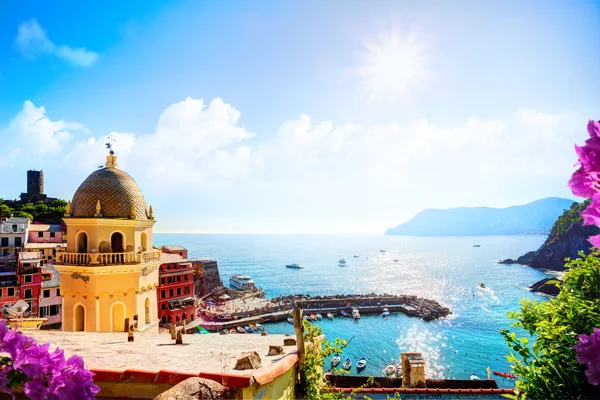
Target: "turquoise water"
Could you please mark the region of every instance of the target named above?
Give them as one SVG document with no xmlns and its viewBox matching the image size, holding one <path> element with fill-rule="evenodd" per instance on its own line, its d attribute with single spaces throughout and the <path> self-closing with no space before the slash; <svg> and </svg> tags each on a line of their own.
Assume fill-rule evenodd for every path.
<svg viewBox="0 0 600 400">
<path fill-rule="evenodd" d="M 518 256 L 538 248 L 544 240 L 543 236 L 454 237 L 405 237 L 364 235 L 208 235 L 154 234 L 154 244 L 178 244 L 188 248 L 190 257 L 212 257 L 218 261 L 222 280 L 227 284 L 229 275 L 244 272 L 252 276 L 256 284 L 265 290 L 267 297 L 301 293 L 312 294 L 371 293 L 412 294 L 436 300 L 450 308 L 454 314 L 444 320 L 428 322 L 394 313 L 386 320 L 378 316 L 364 316 L 358 321 L 342 318 L 321 321 L 319 325 L 328 338 L 353 338 L 343 355 L 356 361 L 363 356 L 369 361 L 363 374 L 379 375 L 390 360 L 398 361 L 401 351 L 421 351 L 425 357 L 427 376 L 433 378 L 467 379 L 472 371 L 484 379 L 486 366 L 496 371 L 508 371 L 508 365 L 504 358 L 508 350 L 498 330 L 509 326 L 505 312 L 518 309 L 520 298 L 546 298 L 526 291 L 527 286 L 547 276 L 541 271 L 518 265 L 502 265 L 495 263 L 498 259 Z M 293 333 L 293 327 L 286 322 L 266 325 L 269 333 Z M 298 262 L 306 268 L 299 270 L 285 268 L 285 264 Z M 338 267 L 337 259 L 344 257 L 349 267 Z M 498 377 L 500 386 L 510 386 L 510 382 Z M 485 283 L 486 289 L 478 287 L 481 282 Z M 378 253 L 385 248 L 386 254 Z M 477 249 L 472 244 L 481 244 Z"/>
</svg>

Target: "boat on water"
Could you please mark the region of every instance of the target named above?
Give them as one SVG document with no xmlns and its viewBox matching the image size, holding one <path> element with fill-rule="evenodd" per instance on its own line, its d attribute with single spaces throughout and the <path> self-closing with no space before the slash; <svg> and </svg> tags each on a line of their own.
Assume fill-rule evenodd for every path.
<svg viewBox="0 0 600 400">
<path fill-rule="evenodd" d="M 316 315 L 317 320 L 322 320 L 323 316 L 322 318 L 322 314 L 318 313 Z"/>
<path fill-rule="evenodd" d="M 317 316 L 314 314 L 310 314 L 310 318 L 312 321 L 316 321 L 317 320 Z"/>
<path fill-rule="evenodd" d="M 249 326 L 253 331 L 257 331 L 258 329 L 256 325 L 252 324 L 249 325 Z"/>
<path fill-rule="evenodd" d="M 236 328 L 238 333 L 240 333 L 245 334 L 246 332 L 246 331 L 243 327 L 239 326 Z"/>
<path fill-rule="evenodd" d="M 255 331 L 249 326 L 244 326 L 244 329 L 247 331 L 245 332 L 252 333 Z"/>
<path fill-rule="evenodd" d="M 294 324 L 294 321 L 292 317 L 291 316 L 287 318 L 287 322 L 291 324 Z"/>
<path fill-rule="evenodd" d="M 341 357 L 338 355 L 336 355 L 332 357 L 331 361 L 331 365 L 334 369 L 341 361 Z"/>
<path fill-rule="evenodd" d="M 200 334 L 209 334 L 210 332 L 204 328 L 200 326 L 199 327 L 198 325 L 197 330 Z"/>
<path fill-rule="evenodd" d="M 229 328 L 229 332 L 230 334 L 234 334 L 236 333 L 236 329 L 232 328 L 230 330 Z"/>
<path fill-rule="evenodd" d="M 365 358 L 363 356 L 357 363 L 356 367 L 358 372 L 360 372 L 366 368 L 367 362 Z"/>
<path fill-rule="evenodd" d="M 243 291 L 249 291 L 254 290 L 255 286 L 254 282 L 250 276 L 244 274 L 242 275 L 232 275 L 230 278 L 230 285 L 235 289 Z"/>
<path fill-rule="evenodd" d="M 470 380 L 475 381 L 479 381 L 482 379 L 480 378 L 473 372 L 471 372 L 470 376 Z"/>
<path fill-rule="evenodd" d="M 507 372 L 503 372 L 493 371 L 493 374 L 499 376 L 509 379 L 517 379 L 517 378 L 514 374 Z"/>
<path fill-rule="evenodd" d="M 342 316 L 349 318 L 353 317 L 349 314 L 349 313 L 344 310 L 341 310 L 340 312 Z"/>
<path fill-rule="evenodd" d="M 335 319 L 334 318 L 334 317 L 332 313 L 327 313 L 327 318 L 331 320 Z"/>
<path fill-rule="evenodd" d="M 343 365 L 343 369 L 348 370 L 350 370 L 352 366 L 352 361 L 348 358 L 344 361 Z"/>
<path fill-rule="evenodd" d="M 258 330 L 263 331 L 265 330 L 264 326 L 262 324 L 258 323 L 255 324 L 255 325 Z"/>
<path fill-rule="evenodd" d="M 307 315 L 305 315 L 304 314 L 303 319 L 309 322 L 311 322 L 311 318 Z"/>
<path fill-rule="evenodd" d="M 390 363 L 385 367 L 383 371 L 387 377 L 392 377 L 396 374 L 397 368 L 396 364 L 392 362 L 393 363 Z"/>
<path fill-rule="evenodd" d="M 359 258 L 359 255 L 355 255 L 352 257 L 356 258 Z"/>
<path fill-rule="evenodd" d="M 474 244 L 473 247 L 480 247 L 482 246 L 478 244 Z"/>
<path fill-rule="evenodd" d="M 380 253 L 384 253 L 387 252 L 383 249 L 380 249 L 379 251 Z"/>
<path fill-rule="evenodd" d="M 339 259 L 338 261 L 338 265 L 341 266 L 347 266 L 347 264 L 346 260 L 342 258 L 343 259 Z"/>
<path fill-rule="evenodd" d="M 291 264 L 286 264 L 286 267 L 289 268 L 296 269 L 300 269 L 304 268 L 304 267 L 297 263 L 293 263 Z"/>
<path fill-rule="evenodd" d="M 352 312 L 352 318 L 356 319 L 360 319 L 360 314 L 358 309 L 353 309 Z"/>
<path fill-rule="evenodd" d="M 486 285 L 484 283 L 480 283 L 479 286 L 481 288 L 486 288 Z"/>
<path fill-rule="evenodd" d="M 390 314 L 390 312 L 388 308 L 384 308 L 382 313 L 381 314 L 382 317 L 385 318 L 389 316 Z"/>
</svg>

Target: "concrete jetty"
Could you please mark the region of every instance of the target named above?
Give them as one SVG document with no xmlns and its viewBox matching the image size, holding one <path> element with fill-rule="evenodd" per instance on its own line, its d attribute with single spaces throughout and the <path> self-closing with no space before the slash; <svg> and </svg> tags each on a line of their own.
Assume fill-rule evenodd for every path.
<svg viewBox="0 0 600 400">
<path fill-rule="evenodd" d="M 340 317 L 342 310 L 349 312 L 355 307 L 362 315 L 373 314 L 380 314 L 385 307 L 391 312 L 401 312 L 407 315 L 429 321 L 445 317 L 451 313 L 449 309 L 441 305 L 436 301 L 415 296 L 399 295 L 371 295 L 342 295 L 322 296 L 294 295 L 274 298 L 269 300 L 269 307 L 260 309 L 224 315 L 219 318 L 214 318 L 214 312 L 200 317 L 186 326 L 186 331 L 193 331 L 198 325 L 210 331 L 218 331 L 257 323 L 274 322 L 286 320 L 296 302 L 301 302 L 305 315 L 320 313 L 325 317 L 328 312 Z"/>
</svg>

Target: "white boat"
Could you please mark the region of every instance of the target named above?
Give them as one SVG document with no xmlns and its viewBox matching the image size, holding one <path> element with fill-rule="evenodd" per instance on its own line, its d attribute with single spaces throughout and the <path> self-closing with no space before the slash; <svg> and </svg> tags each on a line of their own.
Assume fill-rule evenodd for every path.
<svg viewBox="0 0 600 400">
<path fill-rule="evenodd" d="M 381 253 L 385 253 L 386 251 L 382 249 L 378 251 Z"/>
<path fill-rule="evenodd" d="M 347 264 L 346 260 L 344 259 L 339 259 L 338 261 L 338 265 L 341 266 L 346 266 Z"/>
<path fill-rule="evenodd" d="M 322 314 L 318 313 L 316 315 L 317 320 L 322 320 L 323 316 L 322 318 Z"/>
<path fill-rule="evenodd" d="M 258 323 L 255 324 L 255 325 L 258 330 L 263 331 L 265 330 L 264 326 L 262 324 Z"/>
<path fill-rule="evenodd" d="M 331 365 L 334 369 L 341 361 L 341 357 L 338 355 L 336 355 L 332 357 L 331 361 Z"/>
<path fill-rule="evenodd" d="M 352 318 L 356 319 L 360 319 L 360 314 L 358 309 L 353 309 L 352 312 Z"/>
<path fill-rule="evenodd" d="M 480 381 L 482 379 L 480 378 L 473 372 L 470 375 L 470 380 L 476 381 Z"/>
<path fill-rule="evenodd" d="M 334 317 L 332 313 L 327 313 L 327 318 L 331 320 L 335 319 L 334 318 Z"/>
<path fill-rule="evenodd" d="M 359 372 L 365 369 L 367 364 L 367 362 L 365 358 L 363 356 L 357 363 L 356 367 L 358 372 Z"/>
<path fill-rule="evenodd" d="M 388 317 L 390 314 L 390 312 L 388 308 L 384 308 L 382 314 L 380 315 L 384 318 Z"/>
<path fill-rule="evenodd" d="M 254 290 L 255 286 L 254 282 L 250 276 L 245 274 L 243 275 L 234 275 L 230 277 L 230 285 L 235 289 L 243 291 L 247 291 Z"/>
<path fill-rule="evenodd" d="M 352 257 L 356 258 L 359 258 L 359 255 L 355 255 Z"/>
<path fill-rule="evenodd" d="M 295 263 L 291 263 L 293 264 L 286 264 L 286 267 L 289 268 L 296 269 L 300 269 L 305 268 L 299 264 Z"/>
<path fill-rule="evenodd" d="M 350 370 L 352 366 L 352 361 L 348 358 L 344 361 L 343 366 L 343 368 L 346 370 Z"/>
<path fill-rule="evenodd" d="M 397 371 L 397 367 L 395 363 L 392 362 L 385 367 L 383 371 L 387 377 L 391 377 L 395 375 Z"/>
<path fill-rule="evenodd" d="M 294 323 L 294 321 L 292 317 L 288 317 L 287 320 L 287 322 L 293 325 Z"/>
</svg>

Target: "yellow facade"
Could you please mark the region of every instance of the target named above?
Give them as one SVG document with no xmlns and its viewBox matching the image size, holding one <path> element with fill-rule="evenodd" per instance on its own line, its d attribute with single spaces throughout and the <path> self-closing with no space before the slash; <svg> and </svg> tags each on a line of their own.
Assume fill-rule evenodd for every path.
<svg viewBox="0 0 600 400">
<path fill-rule="evenodd" d="M 155 222 L 135 181 L 128 175 L 117 168 L 116 158 L 112 152 L 107 158 L 106 167 L 91 174 L 80 186 L 73 197 L 73 203 L 68 205 L 64 220 L 67 226 L 67 252 L 57 254 L 56 268 L 60 274 L 60 293 L 63 298 L 62 313 L 62 331 L 125 332 L 125 319 L 137 320 L 137 330 L 158 333 L 157 292 L 160 251 L 152 248 L 152 229 Z"/>
</svg>

